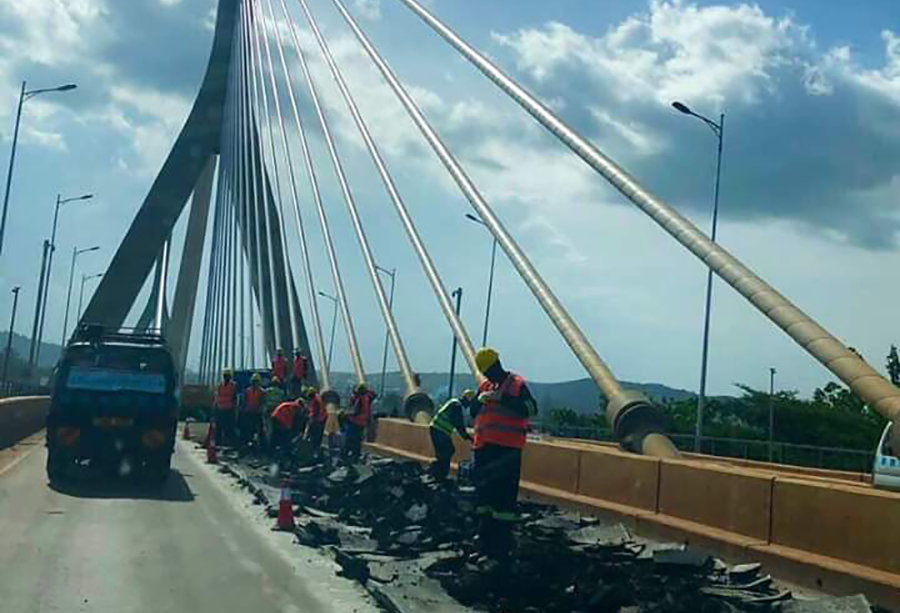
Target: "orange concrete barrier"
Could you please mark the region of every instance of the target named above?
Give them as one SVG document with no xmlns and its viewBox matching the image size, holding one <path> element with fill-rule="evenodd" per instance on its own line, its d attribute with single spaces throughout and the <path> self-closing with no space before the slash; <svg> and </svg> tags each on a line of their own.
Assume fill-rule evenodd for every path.
<svg viewBox="0 0 900 613">
<path fill-rule="evenodd" d="M 900 495 L 872 489 L 863 489 L 850 485 L 814 483 L 780 477 L 775 480 L 772 510 L 773 517 L 771 544 L 807 551 L 893 573 L 900 573 Z"/>
<path fill-rule="evenodd" d="M 579 455 L 578 480 L 577 494 L 588 497 L 609 501 L 644 511 L 655 513 L 658 507 L 659 469 L 660 459 L 635 455 L 604 447 L 593 450 L 580 450 Z"/>
<path fill-rule="evenodd" d="M 44 427 L 51 398 L 47 396 L 32 396 L 30 397 L 14 397 L 0 400 L 0 449 L 6 448 L 39 431 Z"/>
<path fill-rule="evenodd" d="M 662 460 L 660 468 L 659 513 L 766 542 L 769 537 L 773 476 L 749 470 L 678 460 Z"/>
<path fill-rule="evenodd" d="M 521 479 L 525 481 L 568 492 L 577 492 L 578 488 L 579 468 L 579 450 L 560 444 L 540 442 L 528 443 L 523 451 Z"/>
</svg>

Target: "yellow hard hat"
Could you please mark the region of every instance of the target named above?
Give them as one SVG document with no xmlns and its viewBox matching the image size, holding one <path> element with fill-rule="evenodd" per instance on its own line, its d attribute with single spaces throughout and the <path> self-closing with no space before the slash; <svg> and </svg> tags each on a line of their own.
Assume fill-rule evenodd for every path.
<svg viewBox="0 0 900 613">
<path fill-rule="evenodd" d="M 362 392 L 367 390 L 368 389 L 366 384 L 364 383 L 359 383 L 357 387 L 357 391 Z"/>
<path fill-rule="evenodd" d="M 465 400 L 470 400 L 474 398 L 475 396 L 475 392 L 471 389 L 466 389 L 460 394 L 460 398 L 467 399 Z"/>
<path fill-rule="evenodd" d="M 484 373 L 491 367 L 499 361 L 499 355 L 495 349 L 484 347 L 479 349 L 475 357 L 476 366 L 481 373 Z"/>
<path fill-rule="evenodd" d="M 261 381 L 261 377 L 259 373 L 254 373 L 251 377 L 251 382 L 259 382 Z"/>
<path fill-rule="evenodd" d="M 276 385 L 280 383 L 280 378 L 277 376 L 272 376 L 270 382 L 272 384 L 276 384 Z"/>
<path fill-rule="evenodd" d="M 232 376 L 232 372 L 230 369 L 226 369 L 222 371 L 222 376 L 225 377 L 225 376 L 230 377 Z"/>
</svg>

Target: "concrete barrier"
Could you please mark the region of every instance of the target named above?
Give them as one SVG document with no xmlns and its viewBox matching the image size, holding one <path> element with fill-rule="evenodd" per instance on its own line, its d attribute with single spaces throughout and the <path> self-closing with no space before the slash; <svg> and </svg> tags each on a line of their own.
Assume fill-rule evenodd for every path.
<svg viewBox="0 0 900 613">
<path fill-rule="evenodd" d="M 660 468 L 659 513 L 763 541 L 768 541 L 771 519 L 773 476 L 740 468 L 725 468 L 718 465 L 677 460 L 662 460 Z"/>
<path fill-rule="evenodd" d="M 654 513 L 658 510 L 659 472 L 660 459 L 634 455 L 610 448 L 600 447 L 595 450 L 579 450 L 578 483 L 576 493 L 585 497 L 608 501 L 643 511 Z"/>
<path fill-rule="evenodd" d="M 872 489 L 863 489 L 849 485 L 813 483 L 796 479 L 776 478 L 773 491 L 771 543 L 838 559 L 893 573 L 900 573 L 900 495 Z"/>
<path fill-rule="evenodd" d="M 0 449 L 6 448 L 39 431 L 44 427 L 50 402 L 50 398 L 46 396 L 33 396 L 29 397 L 14 397 L 0 400 Z"/>
</svg>

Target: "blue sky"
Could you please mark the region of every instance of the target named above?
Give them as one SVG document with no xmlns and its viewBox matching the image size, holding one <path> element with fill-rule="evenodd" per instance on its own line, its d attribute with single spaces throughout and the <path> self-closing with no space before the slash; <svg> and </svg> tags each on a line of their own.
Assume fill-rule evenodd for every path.
<svg viewBox="0 0 900 613">
<path fill-rule="evenodd" d="M 727 114 L 720 239 L 730 250 L 879 368 L 891 342 L 896 342 L 898 196 L 900 187 L 900 34 L 887 28 L 900 22 L 900 7 L 892 0 L 857 3 L 805 0 L 746 3 L 643 1 L 430 0 L 432 9 L 653 190 L 703 227 L 708 228 L 715 141 L 704 126 L 672 111 L 669 102 L 678 98 L 705 115 Z M 24 77 L 36 88 L 76 80 L 77 92 L 35 98 L 26 106 L 5 249 L 0 259 L 0 313 L 9 313 L 9 287 L 23 285 L 19 332 L 30 326 L 42 238 L 49 230 L 55 196 L 95 192 L 97 199 L 64 210 L 45 337 L 55 341 L 60 337 L 71 248 L 98 244 L 103 249 L 80 259 L 80 273 L 103 272 L 190 109 L 204 70 L 212 34 L 212 0 L 147 0 L 143 2 L 22 0 L 0 6 L 0 161 L 5 169 L 19 84 Z M 698 380 L 704 272 L 700 264 L 544 132 L 396 0 L 354 0 L 349 3 L 371 36 L 614 372 L 623 378 L 695 389 Z M 448 286 L 465 288 L 463 316 L 473 338 L 480 339 L 491 240 L 463 215 L 470 210 L 326 0 L 310 1 L 358 98 Z M 384 267 L 398 267 L 397 314 L 413 366 L 422 372 L 447 368 L 451 337 L 312 40 L 304 37 L 378 260 Z M 736 381 L 764 387 L 770 365 L 779 368 L 778 385 L 809 392 L 829 375 L 730 289 L 716 284 L 709 389 L 730 394 Z M 583 376 L 583 371 L 504 258 L 500 257 L 490 338 L 513 368 L 543 382 Z M 320 137 L 314 130 L 312 142 L 367 370 L 378 370 L 384 329 Z M 313 231 L 313 263 L 318 287 L 332 290 L 320 237 Z M 336 344 L 336 368 L 350 368 L 341 335 Z M 296 238 L 291 236 L 295 269 L 301 284 Z M 315 228 L 308 194 L 304 194 L 308 223 Z M 327 334 L 329 305 L 321 304 Z"/>
</svg>

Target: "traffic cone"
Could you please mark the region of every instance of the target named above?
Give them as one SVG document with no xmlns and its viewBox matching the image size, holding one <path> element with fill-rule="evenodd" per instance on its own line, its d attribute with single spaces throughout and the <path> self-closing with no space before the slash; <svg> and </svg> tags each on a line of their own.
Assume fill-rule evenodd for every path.
<svg viewBox="0 0 900 613">
<path fill-rule="evenodd" d="M 186 421 L 184 424 L 183 433 L 183 439 L 186 440 L 190 440 L 190 436 L 189 422 Z"/>
<path fill-rule="evenodd" d="M 204 447 L 208 449 L 212 440 L 213 442 L 215 438 L 215 426 L 214 422 L 210 422 L 208 427 L 206 436 L 204 442 Z"/>
<path fill-rule="evenodd" d="M 282 483 L 281 493 L 279 502 L 277 522 L 277 529 L 285 531 L 293 531 L 295 526 L 289 480 L 285 479 Z"/>
<path fill-rule="evenodd" d="M 215 436 L 209 439 L 207 446 L 207 462 L 210 464 L 218 464 L 218 458 L 217 449 L 215 441 Z"/>
</svg>

